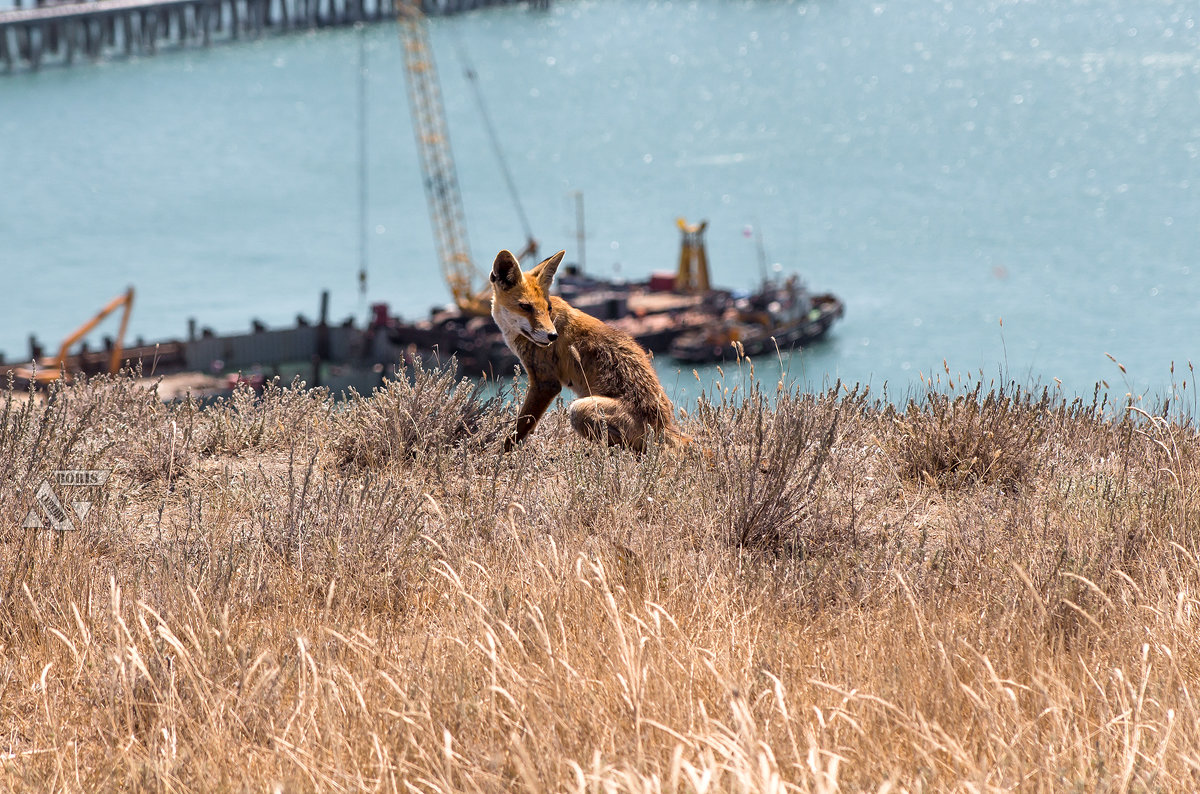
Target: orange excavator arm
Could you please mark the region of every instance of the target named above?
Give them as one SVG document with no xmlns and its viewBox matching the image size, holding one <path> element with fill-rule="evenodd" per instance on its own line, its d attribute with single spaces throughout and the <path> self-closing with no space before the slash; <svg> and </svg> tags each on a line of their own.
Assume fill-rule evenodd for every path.
<svg viewBox="0 0 1200 794">
<path fill-rule="evenodd" d="M 16 370 L 19 376 L 43 382 L 57 380 L 65 372 L 64 368 L 69 355 L 70 348 L 82 339 L 100 323 L 119 308 L 124 307 L 124 311 L 112 351 L 109 364 L 109 372 L 113 374 L 118 373 L 123 351 L 123 343 L 133 305 L 135 291 L 131 286 L 126 292 L 114 298 L 94 316 L 65 338 L 56 356 L 44 359 L 39 363 L 36 371 L 22 369 Z M 66 379 L 71 379 L 68 373 Z"/>
</svg>

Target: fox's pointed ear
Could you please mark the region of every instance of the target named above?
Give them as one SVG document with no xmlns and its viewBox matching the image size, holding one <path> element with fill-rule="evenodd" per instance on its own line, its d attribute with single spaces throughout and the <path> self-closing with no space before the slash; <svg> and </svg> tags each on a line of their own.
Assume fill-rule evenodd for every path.
<svg viewBox="0 0 1200 794">
<path fill-rule="evenodd" d="M 531 270 L 530 274 L 537 278 L 543 289 L 548 290 L 559 266 L 566 252 L 561 250 L 559 252 L 544 260 Z"/>
<path fill-rule="evenodd" d="M 522 275 L 517 259 L 509 250 L 501 250 L 495 258 L 491 275 L 489 280 L 498 287 L 504 289 L 510 289 L 518 284 Z"/>
</svg>

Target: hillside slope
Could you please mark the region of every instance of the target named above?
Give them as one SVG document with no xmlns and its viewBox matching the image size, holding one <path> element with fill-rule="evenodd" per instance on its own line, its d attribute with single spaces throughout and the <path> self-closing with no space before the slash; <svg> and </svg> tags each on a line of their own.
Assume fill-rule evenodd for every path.
<svg viewBox="0 0 1200 794">
<path fill-rule="evenodd" d="M 1194 425 L 1173 405 L 1160 408 L 948 383 L 899 411 L 860 390 L 837 388 L 821 395 L 765 395 L 741 382 L 682 421 L 710 455 L 656 449 L 641 457 L 594 447 L 572 437 L 563 412 L 554 409 L 525 446 L 506 458 L 497 443 L 514 414 L 511 401 L 489 403 L 447 373 L 418 373 L 373 395 L 335 403 L 321 391 L 274 387 L 215 406 L 166 404 L 128 378 L 73 385 L 49 401 L 0 399 L 0 790 L 471 791 L 1195 790 L 1200 787 L 1200 715 L 1193 694 L 1200 682 L 1200 454 Z M 103 487 L 50 485 L 60 500 L 93 502 L 75 533 L 20 528 L 50 471 L 111 469 Z"/>
</svg>

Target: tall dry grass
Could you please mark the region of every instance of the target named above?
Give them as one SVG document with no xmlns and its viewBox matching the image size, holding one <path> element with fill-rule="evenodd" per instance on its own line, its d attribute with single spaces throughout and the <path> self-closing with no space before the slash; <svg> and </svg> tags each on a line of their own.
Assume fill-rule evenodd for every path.
<svg viewBox="0 0 1200 794">
<path fill-rule="evenodd" d="M 496 443 L 514 416 L 511 401 L 492 404 L 447 373 L 418 372 L 412 380 L 336 405 L 325 392 L 275 387 L 204 409 L 192 402 L 167 405 L 128 378 L 91 380 L 37 401 L 0 403 L 0 791 L 264 791 L 1188 791 L 1200 788 L 1200 713 L 1194 700 L 1200 665 L 1200 525 L 1196 426 L 1177 409 L 1121 400 L 1067 401 L 1050 392 L 956 384 L 917 395 L 901 409 L 845 386 L 814 395 L 763 395 L 753 384 L 703 403 L 683 423 L 712 457 L 654 449 L 641 457 L 576 441 L 560 411 L 552 412 L 524 446 L 505 458 Z M 19 529 L 40 480 L 58 468 L 112 468 L 110 483 L 83 495 L 95 504 L 76 534 Z"/>
</svg>

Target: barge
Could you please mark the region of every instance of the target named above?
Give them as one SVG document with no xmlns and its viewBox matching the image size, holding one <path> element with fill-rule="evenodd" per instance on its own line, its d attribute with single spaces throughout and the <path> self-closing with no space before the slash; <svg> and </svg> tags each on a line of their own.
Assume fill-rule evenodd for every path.
<svg viewBox="0 0 1200 794">
<path fill-rule="evenodd" d="M 220 335 L 189 320 L 186 338 L 123 346 L 123 337 L 134 297 L 132 288 L 106 306 L 65 341 L 57 355 L 47 357 L 35 338 L 30 338 L 30 364 L 6 365 L 0 358 L 0 379 L 11 378 L 17 386 L 124 370 L 167 379 L 159 391 L 168 399 L 187 393 L 200 397 L 218 397 L 245 383 L 258 389 L 269 378 L 302 379 L 310 386 L 325 386 L 335 393 L 350 388 L 368 392 L 397 370 L 419 362 L 427 366 L 445 364 L 453 357 L 464 375 L 496 379 L 515 372 L 518 362 L 490 317 L 465 312 L 457 307 L 434 309 L 427 320 L 411 322 L 392 315 L 386 303 L 374 303 L 365 326 L 350 318 L 335 324 L 328 319 L 328 292 L 322 293 L 320 314 L 315 324 L 298 315 L 295 326 L 273 330 L 254 320 L 248 332 Z M 822 338 L 845 311 L 841 301 L 831 294 L 809 294 L 796 277 L 764 282 L 757 291 L 743 293 L 710 287 L 703 235 L 705 224 L 690 226 L 680 220 L 683 242 L 678 271 L 652 275 L 647 281 L 627 283 L 595 279 L 567 265 L 556 282 L 560 295 L 575 307 L 627 332 L 653 354 L 666 355 L 686 363 L 711 363 L 741 353 L 751 356 L 795 349 Z M 83 336 L 119 307 L 125 309 L 117 338 L 106 338 L 100 348 L 91 350 Z"/>
</svg>

